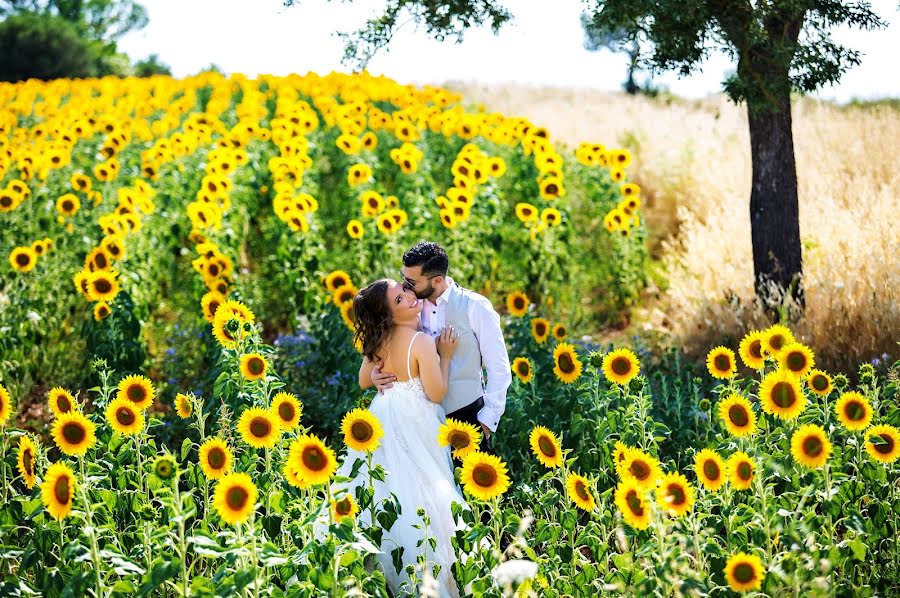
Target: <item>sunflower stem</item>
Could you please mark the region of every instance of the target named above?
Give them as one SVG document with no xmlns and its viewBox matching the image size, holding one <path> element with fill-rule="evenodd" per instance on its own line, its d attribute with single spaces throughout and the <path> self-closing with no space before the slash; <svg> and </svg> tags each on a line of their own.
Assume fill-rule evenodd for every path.
<svg viewBox="0 0 900 598">
<path fill-rule="evenodd" d="M 8 488 L 6 472 L 6 437 L 5 423 L 0 426 L 0 470 L 2 470 L 3 503 L 6 505 L 8 493 Z"/>
<path fill-rule="evenodd" d="M 699 572 L 702 576 L 706 574 L 706 564 L 700 546 L 700 539 L 699 514 L 695 508 L 689 516 L 691 525 L 694 549 L 696 557 L 696 561 Z"/>
<path fill-rule="evenodd" d="M 828 544 L 831 545 L 834 543 L 833 531 L 832 527 L 833 525 L 832 518 L 829 506 L 831 495 L 831 479 L 829 463 L 826 461 L 824 467 L 825 489 L 825 499 L 823 503 L 823 507 L 825 511 L 826 519 L 826 531 L 828 535 Z"/>
<path fill-rule="evenodd" d="M 259 587 L 258 562 L 256 536 L 255 523 L 255 511 L 250 513 L 251 514 L 248 526 L 251 538 L 251 555 L 252 561 L 251 565 L 254 572 L 254 598 L 259 598 Z"/>
<path fill-rule="evenodd" d="M 376 508 L 374 494 L 374 478 L 372 472 L 372 453 L 370 450 L 367 454 L 367 464 L 368 480 L 370 496 L 370 501 L 371 517 L 370 524 L 373 528 L 375 526 Z"/>
<path fill-rule="evenodd" d="M 99 547 L 93 522 L 91 507 L 86 487 L 87 485 L 84 471 L 83 454 L 79 459 L 82 478 L 82 483 L 78 485 L 82 500 L 84 504 L 84 510 L 87 522 L 87 526 L 85 530 L 89 538 L 91 546 L 91 557 L 96 575 L 96 594 L 98 598 L 106 596 L 101 573 L 101 563 L 99 551 Z"/>
</svg>

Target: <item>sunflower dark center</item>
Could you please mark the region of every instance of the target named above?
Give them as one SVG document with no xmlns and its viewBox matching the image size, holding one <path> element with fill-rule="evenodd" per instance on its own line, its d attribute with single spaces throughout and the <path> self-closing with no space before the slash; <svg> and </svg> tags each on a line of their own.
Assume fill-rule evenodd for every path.
<svg viewBox="0 0 900 598">
<path fill-rule="evenodd" d="M 791 352 L 787 357 L 786 362 L 788 369 L 794 372 L 800 372 L 806 367 L 807 363 L 805 355 L 800 352 Z"/>
<path fill-rule="evenodd" d="M 813 376 L 810 382 L 813 389 L 820 392 L 824 392 L 828 387 L 828 380 L 825 375 L 818 374 Z"/>
<path fill-rule="evenodd" d="M 208 452 L 207 459 L 208 465 L 212 468 L 218 470 L 224 468 L 226 461 L 226 455 L 224 450 L 219 447 L 214 447 Z"/>
<path fill-rule="evenodd" d="M 851 421 L 862 421 L 865 417 L 866 411 L 864 405 L 859 400 L 851 400 L 846 403 L 844 407 L 844 412 L 847 419 Z"/>
<path fill-rule="evenodd" d="M 292 422 L 295 416 L 296 411 L 293 405 L 289 402 L 285 401 L 280 404 L 278 408 L 278 412 L 279 416 L 283 421 L 288 422 Z"/>
<path fill-rule="evenodd" d="M 168 459 L 164 459 L 159 461 L 156 465 L 155 471 L 157 476 L 163 479 L 169 479 L 174 472 L 174 468 L 172 463 Z"/>
<path fill-rule="evenodd" d="M 525 377 L 529 376 L 530 370 L 530 364 L 526 361 L 522 361 L 524 362 L 519 362 L 518 367 L 518 372 L 520 376 Z"/>
<path fill-rule="evenodd" d="M 488 464 L 480 464 L 475 466 L 472 473 L 472 479 L 478 486 L 486 488 L 494 485 L 498 478 L 496 470 Z"/>
<path fill-rule="evenodd" d="M 78 445 L 85 441 L 87 435 L 87 431 L 82 423 L 78 422 L 67 422 L 62 429 L 62 435 L 67 442 L 71 444 Z"/>
<path fill-rule="evenodd" d="M 786 409 L 792 406 L 796 403 L 797 399 L 793 386 L 790 383 L 781 381 L 775 384 L 772 389 L 772 399 L 775 404 L 782 409 Z"/>
<path fill-rule="evenodd" d="M 746 584 L 754 581 L 756 574 L 752 565 L 748 563 L 740 563 L 735 566 L 733 573 L 734 577 L 740 584 Z"/>
<path fill-rule="evenodd" d="M 633 476 L 640 481 L 645 481 L 650 477 L 652 470 L 649 464 L 642 460 L 636 458 L 630 465 L 628 469 Z"/>
<path fill-rule="evenodd" d="M 147 396 L 146 390 L 141 385 L 137 384 L 133 384 L 128 387 L 126 394 L 127 398 L 133 402 L 138 403 L 142 402 Z"/>
<path fill-rule="evenodd" d="M 25 448 L 23 452 L 23 463 L 26 474 L 30 476 L 34 474 L 33 465 L 34 456 L 31 448 Z"/>
<path fill-rule="evenodd" d="M 769 343 L 771 347 L 777 351 L 781 349 L 785 345 L 787 340 L 785 336 L 781 334 L 775 334 L 770 338 Z"/>
<path fill-rule="evenodd" d="M 219 268 L 218 265 L 214 264 L 210 264 L 208 268 L 209 273 L 213 276 L 217 276 L 219 272 Z"/>
<path fill-rule="evenodd" d="M 542 322 L 538 322 L 535 326 L 535 332 L 538 336 L 542 336 L 546 335 L 547 331 L 547 325 Z"/>
<path fill-rule="evenodd" d="M 731 367 L 731 361 L 728 356 L 723 354 L 718 354 L 714 359 L 714 365 L 717 370 L 721 372 L 726 372 L 730 371 Z"/>
<path fill-rule="evenodd" d="M 804 454 L 810 457 L 818 457 L 824 452 L 824 444 L 818 436 L 808 436 L 802 440 L 802 449 Z"/>
<path fill-rule="evenodd" d="M 549 194 L 556 194 L 558 191 L 558 185 L 555 183 L 551 183 L 546 186 L 546 193 Z"/>
<path fill-rule="evenodd" d="M 715 481 L 720 478 L 721 472 L 719 465 L 715 461 L 708 459 L 703 463 L 702 468 L 703 472 L 706 478 L 710 480 Z"/>
<path fill-rule="evenodd" d="M 358 420 L 353 422 L 350 428 L 351 435 L 356 441 L 362 443 L 367 442 L 374 436 L 374 430 L 369 422 Z"/>
<path fill-rule="evenodd" d="M 68 212 L 73 210 L 74 206 L 73 202 L 70 201 L 72 200 L 65 200 L 63 203 L 63 207 L 64 211 Z"/>
<path fill-rule="evenodd" d="M 72 405 L 69 399 L 66 395 L 59 395 L 57 399 L 57 404 L 59 411 L 63 413 L 69 413 L 72 409 Z"/>
<path fill-rule="evenodd" d="M 345 278 L 338 276 L 340 277 L 335 277 L 333 280 L 333 284 L 335 288 L 338 288 L 347 284 L 347 282 Z"/>
<path fill-rule="evenodd" d="M 572 356 L 566 353 L 564 353 L 559 356 L 558 360 L 558 364 L 561 371 L 567 374 L 574 372 L 575 366 Z"/>
<path fill-rule="evenodd" d="M 130 408 L 123 406 L 117 409 L 115 415 L 118 423 L 124 426 L 130 426 L 135 422 L 136 418 L 134 411 Z"/>
<path fill-rule="evenodd" d="M 111 291 L 112 285 L 109 280 L 102 278 L 94 281 L 94 287 L 98 292 L 103 293 L 107 293 Z"/>
<path fill-rule="evenodd" d="M 618 357 L 612 360 L 610 367 L 612 371 L 616 374 L 622 376 L 627 374 L 631 372 L 632 366 L 630 360 L 624 357 Z"/>
<path fill-rule="evenodd" d="M 306 468 L 313 471 L 321 471 L 325 469 L 327 464 L 326 456 L 320 448 L 316 446 L 309 446 L 304 448 L 301 457 L 303 463 Z"/>
<path fill-rule="evenodd" d="M 266 418 L 262 417 L 254 417 L 249 424 L 249 430 L 252 435 L 257 438 L 267 438 L 270 434 L 272 430 L 271 422 Z"/>
<path fill-rule="evenodd" d="M 27 266 L 31 261 L 30 256 L 26 253 L 20 253 L 16 255 L 16 263 L 20 266 Z"/>
<path fill-rule="evenodd" d="M 555 335 L 560 338 L 561 338 L 565 337 L 567 332 L 566 328 L 562 326 L 558 326 L 555 330 Z"/>
<path fill-rule="evenodd" d="M 95 262 L 100 269 L 106 268 L 109 262 L 104 254 L 99 253 L 96 255 Z"/>
<path fill-rule="evenodd" d="M 730 420 L 735 426 L 743 428 L 749 424 L 749 415 L 746 409 L 743 405 L 736 405 L 729 406 L 728 415 Z"/>
<path fill-rule="evenodd" d="M 676 506 L 683 505 L 686 501 L 686 495 L 685 490 L 680 483 L 670 483 L 666 489 L 668 498 L 671 505 Z"/>
<path fill-rule="evenodd" d="M 635 516 L 640 517 L 644 515 L 644 509 L 643 502 L 640 498 L 635 490 L 630 490 L 625 497 L 625 501 L 629 509 Z"/>
<path fill-rule="evenodd" d="M 469 446 L 472 441 L 470 437 L 466 432 L 459 430 L 454 430 L 449 434 L 448 439 L 449 444 L 456 450 L 463 449 Z"/>
<path fill-rule="evenodd" d="M 586 486 L 583 481 L 577 480 L 574 486 L 575 492 L 578 497 L 583 501 L 587 501 L 591 500 L 590 494 Z"/>
<path fill-rule="evenodd" d="M 247 364 L 248 370 L 253 376 L 258 376 L 264 373 L 265 369 L 265 362 L 261 359 L 257 357 L 252 357 L 254 358 L 249 359 Z"/>
<path fill-rule="evenodd" d="M 884 433 L 878 435 L 883 443 L 879 444 L 872 443 L 873 448 L 880 454 L 889 455 L 895 450 L 895 440 L 891 435 Z"/>
<path fill-rule="evenodd" d="M 557 451 L 555 445 L 549 437 L 545 436 L 541 436 L 538 441 L 538 445 L 543 455 L 549 458 L 553 458 L 557 456 Z"/>
<path fill-rule="evenodd" d="M 225 497 L 228 507 L 234 510 L 240 510 L 246 507 L 249 499 L 249 494 L 246 489 L 241 486 L 232 486 L 227 491 Z"/>
<path fill-rule="evenodd" d="M 737 477 L 744 481 L 749 481 L 752 477 L 753 472 L 752 465 L 747 461 L 741 461 L 736 468 Z"/>
<path fill-rule="evenodd" d="M 525 306 L 525 300 L 520 297 L 516 297 L 513 303 L 515 308 L 518 309 L 523 309 L 527 306 Z"/>
<path fill-rule="evenodd" d="M 64 504 L 68 504 L 71 499 L 70 484 L 68 475 L 62 475 L 55 481 L 54 488 L 54 496 L 57 502 Z"/>
<path fill-rule="evenodd" d="M 352 507 L 349 498 L 345 498 L 337 502 L 335 509 L 338 515 L 343 516 L 347 516 L 352 512 Z"/>
<path fill-rule="evenodd" d="M 11 197 L 6 195 L 2 195 L 4 196 L 0 196 L 0 206 L 4 207 L 8 207 L 12 205 L 13 201 Z"/>
</svg>

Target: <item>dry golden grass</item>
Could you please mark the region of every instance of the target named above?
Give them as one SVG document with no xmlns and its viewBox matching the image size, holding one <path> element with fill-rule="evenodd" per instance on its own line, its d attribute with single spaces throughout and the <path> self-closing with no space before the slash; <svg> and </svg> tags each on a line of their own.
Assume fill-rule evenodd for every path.
<svg viewBox="0 0 900 598">
<path fill-rule="evenodd" d="M 768 325 L 754 304 L 749 215 L 751 168 L 745 110 L 720 97 L 699 101 L 655 99 L 582 89 L 451 83 L 447 86 L 463 92 L 468 101 L 483 103 L 486 109 L 525 116 L 548 128 L 557 140 L 572 145 L 584 140 L 629 147 L 636 157 L 629 176 L 644 187 L 646 217 L 654 253 L 668 269 L 668 284 L 661 296 L 635 315 L 642 330 L 663 332 L 669 341 L 697 354 L 705 351 L 713 341 L 735 343 L 748 329 Z M 900 198 L 900 111 L 889 107 L 847 109 L 804 99 L 794 104 L 794 124 L 807 307 L 802 317 L 791 326 L 801 339 L 812 347 L 825 367 L 845 368 L 886 352 L 896 357 L 900 330 Z"/>
</svg>

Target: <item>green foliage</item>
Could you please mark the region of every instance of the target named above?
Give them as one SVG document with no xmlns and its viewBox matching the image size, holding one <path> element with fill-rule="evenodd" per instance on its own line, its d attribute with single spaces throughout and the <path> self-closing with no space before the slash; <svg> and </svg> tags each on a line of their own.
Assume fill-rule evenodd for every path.
<svg viewBox="0 0 900 598">
<path fill-rule="evenodd" d="M 22 13 L 7 18 L 0 23 L 0 53 L 3 57 L 0 67 L 0 80 L 14 82 L 31 78 L 50 79 L 65 77 L 89 77 L 97 74 L 97 47 L 89 41 L 81 37 L 76 26 L 61 18 L 30 13 Z"/>
<path fill-rule="evenodd" d="M 167 75 L 171 76 L 171 71 L 168 65 L 162 62 L 157 54 L 152 54 L 146 58 L 138 61 L 133 66 L 134 75 L 138 77 L 148 77 L 156 75 Z"/>
</svg>

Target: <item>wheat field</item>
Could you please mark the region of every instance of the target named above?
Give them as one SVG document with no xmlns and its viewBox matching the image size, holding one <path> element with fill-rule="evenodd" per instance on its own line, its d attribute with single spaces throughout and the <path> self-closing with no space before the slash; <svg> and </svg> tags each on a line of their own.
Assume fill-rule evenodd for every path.
<svg viewBox="0 0 900 598">
<path fill-rule="evenodd" d="M 456 82 L 447 85 L 488 109 L 526 116 L 552 131 L 557 141 L 572 145 L 587 140 L 629 147 L 636 158 L 629 175 L 642 186 L 646 200 L 645 217 L 650 230 L 652 249 L 667 273 L 667 285 L 634 314 L 633 324 L 644 332 L 655 332 L 693 353 L 712 342 L 736 338 L 749 328 L 766 326 L 765 318 L 753 308 L 752 263 L 749 218 L 751 171 L 746 111 L 721 96 L 695 101 L 667 98 L 634 97 L 589 89 L 484 85 Z M 807 309 L 793 327 L 828 367 L 847 367 L 886 353 L 897 356 L 896 339 L 900 330 L 900 258 L 897 228 L 900 180 L 900 112 L 889 106 L 847 108 L 804 98 L 794 103 L 794 135 L 799 187 L 800 217 Z"/>
</svg>

